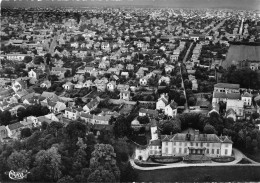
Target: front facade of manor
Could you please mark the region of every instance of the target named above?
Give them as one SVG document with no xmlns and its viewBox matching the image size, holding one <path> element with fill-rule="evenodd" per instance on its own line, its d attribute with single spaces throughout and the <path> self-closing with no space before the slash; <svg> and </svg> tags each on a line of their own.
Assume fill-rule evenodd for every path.
<svg viewBox="0 0 260 183">
<path fill-rule="evenodd" d="M 190 155 L 197 156 L 212 157 L 228 156 L 232 156 L 232 149 L 233 143 L 228 136 L 220 136 L 220 137 L 215 134 L 200 134 L 198 130 L 195 130 L 193 134 L 189 133 L 178 133 L 174 135 L 164 135 L 158 136 L 157 131 L 157 126 L 152 124 L 151 129 L 151 135 L 152 139 L 150 141 L 149 145 L 145 148 L 137 148 L 135 152 L 135 159 L 146 161 L 150 156 L 181 156 L 185 157 Z"/>
<path fill-rule="evenodd" d="M 227 156 L 231 156 L 232 154 L 232 142 L 227 136 L 223 136 L 219 137 L 215 134 L 201 134 L 197 131 L 196 130 L 194 134 L 190 134 L 180 133 L 173 135 L 165 135 L 161 136 L 162 148 L 161 155 L 164 156 L 176 156 L 197 155 L 205 155 L 210 157 Z"/>
</svg>

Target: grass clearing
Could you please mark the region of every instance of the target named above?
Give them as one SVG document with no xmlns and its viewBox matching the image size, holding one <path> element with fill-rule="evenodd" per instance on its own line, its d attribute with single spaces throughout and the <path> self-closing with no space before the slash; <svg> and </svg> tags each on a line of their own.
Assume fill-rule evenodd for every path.
<svg viewBox="0 0 260 183">
<path fill-rule="evenodd" d="M 140 170 L 134 170 L 137 172 L 138 176 L 136 181 L 139 182 L 178 182 L 182 181 L 186 182 L 203 181 L 211 182 L 212 181 L 226 181 L 230 182 L 237 181 L 260 181 L 260 166 L 250 166 L 246 165 L 244 166 L 227 166 L 205 167 L 189 167 L 177 168 L 161 169 L 148 171 Z"/>
</svg>

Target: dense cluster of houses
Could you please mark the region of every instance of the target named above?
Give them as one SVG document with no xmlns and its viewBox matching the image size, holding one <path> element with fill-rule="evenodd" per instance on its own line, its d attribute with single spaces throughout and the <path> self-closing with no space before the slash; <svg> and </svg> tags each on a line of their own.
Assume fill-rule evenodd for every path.
<svg viewBox="0 0 260 183">
<path fill-rule="evenodd" d="M 2 60 L 23 63 L 26 57 L 32 57 L 32 61 L 25 64 L 25 70 L 29 76 L 13 80 L 5 78 L 1 79 L 0 98 L 0 111 L 10 111 L 12 116 L 17 116 L 18 108 L 26 108 L 31 105 L 39 104 L 48 108 L 51 113 L 41 116 L 29 116 L 20 121 L 4 126 L 0 126 L 0 141 L 7 139 L 19 139 L 23 128 L 39 127 L 44 122 L 50 123 L 54 121 L 67 124 L 71 121 L 80 119 L 93 126 L 98 130 L 104 129 L 113 130 L 111 119 L 119 116 L 118 111 L 102 111 L 97 114 L 90 112 L 96 109 L 103 99 L 97 95 L 92 97 L 90 101 L 86 101 L 82 107 L 75 105 L 75 98 L 64 97 L 64 95 L 57 95 L 53 92 L 46 92 L 38 93 L 27 84 L 45 89 L 51 88 L 54 84 L 46 75 L 56 75 L 59 81 L 63 81 L 62 87 L 64 93 L 85 88 L 100 93 L 119 92 L 118 99 L 114 101 L 125 106 L 128 115 L 136 102 L 132 101 L 133 97 L 139 89 L 152 89 L 146 91 L 148 96 L 154 93 L 161 86 L 167 86 L 172 87 L 173 76 L 171 75 L 183 60 L 183 56 L 187 50 L 187 41 L 193 45 L 191 52 L 191 57 L 184 62 L 188 75 L 188 79 L 192 84 L 192 91 L 197 91 L 199 87 L 195 73 L 195 65 L 203 67 L 210 67 L 201 64 L 199 59 L 204 45 L 209 45 L 209 42 L 228 44 L 220 34 L 220 30 L 213 27 L 226 25 L 220 20 L 230 12 L 224 11 L 214 16 L 214 12 L 202 11 L 201 16 L 208 19 L 207 23 L 198 22 L 194 23 L 192 16 L 197 16 L 197 12 L 189 12 L 189 10 L 175 10 L 169 11 L 173 18 L 169 20 L 166 27 L 167 19 L 162 12 L 152 13 L 139 10 L 129 10 L 128 14 L 115 13 L 108 10 L 103 10 L 102 16 L 97 18 L 94 10 L 88 12 L 91 16 L 87 18 L 86 14 L 78 20 L 74 17 L 63 17 L 60 22 L 53 13 L 44 24 L 29 12 L 25 21 L 12 12 L 4 12 L 1 21 L 1 33 L 9 34 L 9 28 L 18 34 L 5 42 L 5 46 L 10 45 L 25 49 L 27 53 L 1 53 L 0 58 Z M 132 125 L 138 127 L 142 126 L 137 119 L 139 117 L 148 116 L 151 120 L 151 139 L 147 148 L 135 150 L 136 159 L 145 160 L 151 155 L 166 156 L 206 155 L 210 157 L 223 156 L 231 156 L 232 150 L 232 142 L 228 137 L 218 136 L 214 134 L 201 134 L 197 131 L 189 133 L 180 133 L 173 135 L 159 135 L 156 118 L 162 114 L 168 118 L 176 118 L 178 111 L 178 104 L 169 98 L 168 93 L 163 93 L 153 101 L 137 101 L 143 105 L 139 109 L 137 118 L 133 120 Z M 212 102 L 212 110 L 220 114 L 220 103 L 226 103 L 225 117 L 235 119 L 233 120 L 244 119 L 255 110 L 252 104 L 253 97 L 251 93 L 246 91 L 242 92 L 239 84 L 217 83 L 214 87 Z M 88 58 L 92 61 L 87 62 L 76 68 L 65 67 L 66 62 L 64 58 L 74 58 L 69 62 L 73 63 L 78 59 L 82 61 Z M 39 56 L 45 57 L 48 52 L 52 57 L 52 64 L 50 68 L 45 58 L 43 63 L 36 64 L 35 59 Z M 75 70 L 75 74 L 67 78 L 67 74 Z M 148 107 L 148 104 L 155 104 L 155 108 Z M 45 11 L 41 11 L 38 15 L 42 17 Z M 214 69 L 217 61 L 215 58 L 215 63 L 211 65 Z M 155 82 L 155 86 L 151 86 L 150 82 Z M 179 90 L 182 87 L 173 86 Z M 259 114 L 260 107 L 256 106 Z M 254 100 L 260 100 L 258 96 Z M 10 86 L 5 84 L 11 82 Z M 181 21 L 186 23 L 177 23 Z M 150 65 L 145 63 L 149 61 Z"/>
</svg>

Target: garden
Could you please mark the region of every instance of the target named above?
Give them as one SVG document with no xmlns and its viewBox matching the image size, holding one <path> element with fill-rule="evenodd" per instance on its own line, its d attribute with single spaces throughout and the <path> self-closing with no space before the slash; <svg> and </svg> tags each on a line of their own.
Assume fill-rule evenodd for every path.
<svg viewBox="0 0 260 183">
<path fill-rule="evenodd" d="M 183 157 L 151 157 L 151 159 L 153 162 L 166 164 L 171 163 L 177 163 L 183 161 Z"/>
<path fill-rule="evenodd" d="M 236 159 L 233 157 L 218 157 L 216 158 L 212 158 L 211 160 L 215 162 L 224 163 L 226 163 L 234 161 Z"/>
</svg>

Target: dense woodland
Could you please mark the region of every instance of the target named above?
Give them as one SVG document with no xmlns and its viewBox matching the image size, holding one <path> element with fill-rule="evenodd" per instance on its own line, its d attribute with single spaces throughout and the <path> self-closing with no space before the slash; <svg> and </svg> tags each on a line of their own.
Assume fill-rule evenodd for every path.
<svg viewBox="0 0 260 183">
<path fill-rule="evenodd" d="M 11 170 L 18 171 L 28 170 L 30 173 L 27 178 L 28 181 L 69 182 L 108 182 L 129 181 L 133 181 L 136 176 L 129 165 L 128 158 L 132 153 L 131 145 L 124 139 L 116 139 L 111 136 L 105 136 L 102 133 L 97 139 L 87 125 L 79 121 L 69 123 L 66 127 L 61 123 L 57 122 L 47 123 L 43 123 L 41 128 L 36 128 L 32 130 L 32 135 L 19 141 L 16 141 L 0 146 L 0 180 L 7 180 L 8 178 L 7 172 Z"/>
</svg>

